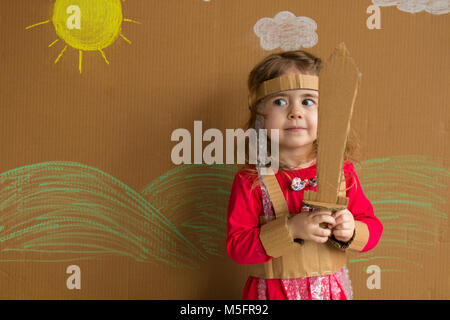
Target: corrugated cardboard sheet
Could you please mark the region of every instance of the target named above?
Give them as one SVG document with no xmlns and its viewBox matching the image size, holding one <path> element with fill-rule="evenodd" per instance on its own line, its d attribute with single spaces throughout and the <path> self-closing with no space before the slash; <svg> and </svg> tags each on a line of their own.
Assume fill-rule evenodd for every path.
<svg viewBox="0 0 450 320">
<path fill-rule="evenodd" d="M 230 166 L 175 166 L 170 157 L 175 143 L 170 138 L 174 129 L 187 128 L 194 139 L 194 120 L 202 120 L 202 129 L 215 128 L 223 131 L 243 126 L 248 117 L 246 81 L 249 70 L 267 54 L 284 49 L 265 50 L 252 28 L 263 17 L 272 18 L 283 11 L 313 19 L 317 24 L 318 41 L 308 50 L 325 59 L 337 44 L 344 41 L 362 73 L 362 80 L 351 123 L 361 142 L 361 164 L 355 166 L 365 193 L 385 227 L 379 246 L 369 253 L 352 255 L 348 261 L 355 299 L 450 299 L 449 282 L 449 140 L 448 89 L 449 15 L 424 11 L 412 13 L 390 6 L 380 8 L 381 30 L 366 27 L 371 1 L 182 0 L 154 1 L 131 0 L 121 3 L 121 35 L 100 51 L 84 51 L 55 31 L 52 13 L 54 1 L 0 1 L 1 62 L 0 88 L 0 299 L 240 299 L 246 278 L 246 269 L 230 260 L 225 253 L 226 209 L 234 171 Z M 81 289 L 68 289 L 76 282 L 66 270 L 71 264 L 79 267 Z M 105 24 L 91 30 L 114 30 L 118 22 L 112 18 Z M 371 266 L 378 266 L 380 287 L 370 289 L 375 283 Z M 70 1 L 57 0 L 58 4 L 68 6 Z M 95 2 L 100 7 L 115 1 Z M 75 7 L 67 16 L 77 15 Z M 69 24 L 76 28 L 76 17 Z M 81 26 L 86 22 L 82 11 Z"/>
</svg>

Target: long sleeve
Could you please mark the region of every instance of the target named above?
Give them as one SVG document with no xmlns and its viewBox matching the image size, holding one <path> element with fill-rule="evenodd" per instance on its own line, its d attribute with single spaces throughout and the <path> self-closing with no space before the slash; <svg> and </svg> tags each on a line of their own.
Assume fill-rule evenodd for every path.
<svg viewBox="0 0 450 320">
<path fill-rule="evenodd" d="M 227 252 L 231 259 L 239 264 L 254 264 L 263 263 L 269 261 L 272 257 L 268 256 L 265 251 L 259 236 L 261 230 L 259 224 L 259 217 L 262 210 L 261 195 L 261 190 L 258 184 L 252 189 L 253 180 L 247 175 L 238 172 L 235 177 L 233 183 L 229 200 L 227 224 L 227 238 L 226 240 Z"/>
<path fill-rule="evenodd" d="M 347 196 L 349 199 L 348 210 L 354 215 L 356 233 L 355 240 L 349 248 L 357 251 L 364 252 L 371 250 L 378 244 L 383 230 L 383 226 L 379 219 L 374 214 L 373 206 L 364 194 L 353 164 L 351 162 L 347 162 L 347 171 L 352 174 L 353 177 L 347 183 L 347 188 L 351 187 L 347 192 Z"/>
</svg>

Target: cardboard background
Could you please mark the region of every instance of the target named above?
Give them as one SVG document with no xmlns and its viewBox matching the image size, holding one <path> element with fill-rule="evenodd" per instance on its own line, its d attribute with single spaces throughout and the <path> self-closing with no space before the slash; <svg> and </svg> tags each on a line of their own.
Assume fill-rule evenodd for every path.
<svg viewBox="0 0 450 320">
<path fill-rule="evenodd" d="M 170 158 L 171 149 L 177 143 L 169 141 L 172 130 L 184 127 L 193 133 L 193 120 L 203 120 L 203 130 L 210 128 L 238 128 L 247 120 L 247 75 L 253 65 L 270 53 L 262 49 L 253 31 L 254 24 L 263 17 L 273 18 L 280 10 L 315 19 L 319 41 L 310 51 L 325 60 L 339 41 L 344 41 L 363 75 L 352 123 L 362 143 L 362 160 L 409 155 L 425 156 L 443 170 L 439 194 L 444 195 L 439 209 L 444 213 L 426 250 L 417 251 L 380 243 L 373 255 L 379 257 L 398 257 L 349 264 L 356 299 L 449 299 L 449 262 L 448 201 L 449 138 L 448 93 L 449 48 L 449 15 L 434 15 L 424 12 L 410 14 L 391 7 L 381 7 L 382 30 L 369 30 L 366 26 L 368 1 L 287 1 L 189 0 L 147 1 L 129 0 L 122 4 L 124 16 L 138 21 L 143 24 L 123 23 L 122 33 L 133 42 L 131 46 L 120 38 L 104 50 L 110 64 L 106 64 L 99 53 L 84 52 L 82 75 L 78 70 L 78 51 L 69 47 L 59 62 L 54 64 L 55 59 L 64 46 L 62 42 L 47 48 L 57 37 L 51 23 L 28 30 L 24 27 L 51 18 L 52 1 L 17 0 L 13 2 L 2 1 L 0 5 L 1 60 L 0 153 L 0 172 L 48 161 L 72 161 L 106 172 L 135 190 L 140 190 L 175 167 Z M 123 256 L 115 256 L 58 262 L 0 262 L 0 298 L 129 299 L 239 299 L 246 279 L 245 269 L 233 263 L 222 248 L 222 255 L 200 263 L 197 271 L 139 262 Z M 82 290 L 67 290 L 65 269 L 71 264 L 79 265 L 82 271 Z M 368 290 L 365 283 L 368 276 L 364 271 L 372 263 L 388 271 L 381 272 L 381 290 Z M 225 196 L 219 200 L 225 206 L 229 198 Z M 409 266 L 402 257 L 417 263 Z M 408 231 L 399 231 L 407 239 Z"/>
</svg>

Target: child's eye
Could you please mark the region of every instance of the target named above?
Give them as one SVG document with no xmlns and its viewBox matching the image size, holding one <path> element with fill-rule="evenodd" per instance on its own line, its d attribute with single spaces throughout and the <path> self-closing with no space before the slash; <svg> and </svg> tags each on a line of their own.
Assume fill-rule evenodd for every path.
<svg viewBox="0 0 450 320">
<path fill-rule="evenodd" d="M 311 106 L 315 104 L 315 101 L 311 99 L 307 99 L 303 100 L 302 104 L 307 106 Z"/>
<path fill-rule="evenodd" d="M 278 106 L 285 106 L 287 104 L 286 100 L 280 98 L 275 100 L 274 99 L 273 103 Z"/>
</svg>

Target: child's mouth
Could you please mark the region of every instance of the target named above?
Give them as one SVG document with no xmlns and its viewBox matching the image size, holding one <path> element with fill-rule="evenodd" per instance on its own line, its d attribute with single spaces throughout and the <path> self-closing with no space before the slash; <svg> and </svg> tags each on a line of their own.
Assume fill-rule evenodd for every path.
<svg viewBox="0 0 450 320">
<path fill-rule="evenodd" d="M 294 128 L 290 128 L 284 129 L 291 132 L 298 132 L 304 130 L 306 130 L 306 128 L 296 127 L 292 127 Z"/>
</svg>

